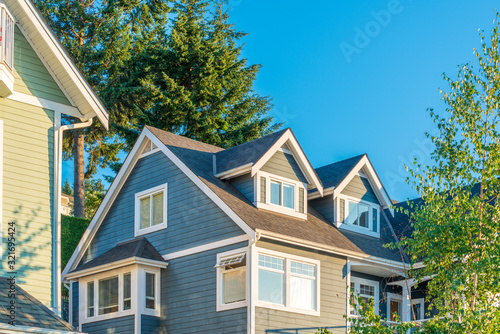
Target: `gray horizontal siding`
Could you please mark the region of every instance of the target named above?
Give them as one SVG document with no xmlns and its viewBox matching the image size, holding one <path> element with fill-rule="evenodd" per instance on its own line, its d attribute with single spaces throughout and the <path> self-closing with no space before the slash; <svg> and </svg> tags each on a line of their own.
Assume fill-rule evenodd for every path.
<svg viewBox="0 0 500 334">
<path fill-rule="evenodd" d="M 170 260 L 168 269 L 162 271 L 162 311 L 161 328 L 168 333 L 199 333 L 208 334 L 229 333 L 233 334 L 246 333 L 247 325 L 246 321 L 247 309 L 241 308 L 219 312 L 216 312 L 216 271 L 214 267 L 218 253 L 247 246 L 249 242 L 245 242 L 184 257 Z"/>
<path fill-rule="evenodd" d="M 159 334 L 160 332 L 160 318 L 146 315 L 142 315 L 141 318 L 141 333 L 144 334 Z"/>
<path fill-rule="evenodd" d="M 249 201 L 253 203 L 254 201 L 254 181 L 250 174 L 246 174 L 235 178 L 231 180 L 231 182 Z"/>
<path fill-rule="evenodd" d="M 323 197 L 312 200 L 309 201 L 309 205 L 310 205 L 320 212 L 323 216 L 329 220 L 329 221 L 334 222 L 334 210 L 333 195 L 328 195 Z"/>
<path fill-rule="evenodd" d="M 82 332 L 90 334 L 128 334 L 126 333 L 134 334 L 134 316 L 128 316 L 110 319 L 91 323 L 87 323 L 82 325 Z"/>
<path fill-rule="evenodd" d="M 284 177 L 298 181 L 307 182 L 299 166 L 293 156 L 294 155 L 286 154 L 281 151 L 277 151 L 264 165 L 261 170 L 275 175 Z"/>
<path fill-rule="evenodd" d="M 345 275 L 346 259 L 321 252 L 308 250 L 304 248 L 294 247 L 279 243 L 261 239 L 257 244 L 258 247 L 269 249 L 317 260 L 320 260 L 320 317 L 270 309 L 262 307 L 256 307 L 256 334 L 268 334 L 272 329 L 274 334 L 278 332 L 275 330 L 284 330 L 279 333 L 295 333 L 297 332 L 289 329 L 302 329 L 296 333 L 304 334 L 312 334 L 316 333 L 318 327 L 337 327 L 337 329 L 331 329 L 335 334 L 340 333 L 345 333 L 345 320 L 342 316 L 346 314 L 346 280 Z M 309 330 L 303 330 L 306 328 L 312 328 Z"/>
<path fill-rule="evenodd" d="M 161 152 L 159 152 L 140 159 L 133 169 L 98 230 L 82 261 L 86 262 L 108 250 L 120 242 L 134 238 L 134 217 L 135 193 L 146 190 L 161 184 L 168 183 L 168 228 L 144 235 L 162 255 L 216 241 L 240 235 L 244 233 L 228 216 Z"/>
<path fill-rule="evenodd" d="M 79 283 L 74 281 L 71 285 L 71 305 L 72 309 L 70 311 L 72 315 L 72 325 L 76 328 L 78 328 L 79 324 Z"/>
<path fill-rule="evenodd" d="M 361 177 L 359 175 L 355 175 L 353 179 L 349 183 L 342 191 L 341 193 L 345 195 L 351 196 L 357 198 L 374 203 L 380 204 L 374 191 L 369 182 L 367 178 Z"/>
</svg>

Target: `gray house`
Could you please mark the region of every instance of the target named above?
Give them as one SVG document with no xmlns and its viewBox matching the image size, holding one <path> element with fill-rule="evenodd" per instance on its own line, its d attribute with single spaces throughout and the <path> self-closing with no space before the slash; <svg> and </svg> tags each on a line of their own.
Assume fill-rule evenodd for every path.
<svg viewBox="0 0 500 334">
<path fill-rule="evenodd" d="M 395 218 L 390 199 L 367 156 L 362 155 L 319 168 L 313 169 L 292 131 L 286 129 L 248 143 L 226 150 L 146 126 L 135 144 L 63 273 L 63 277 L 70 285 L 70 324 L 87 333 L 224 333 L 314 333 L 319 326 L 329 328 L 336 333 L 344 333 L 349 323 L 343 316 L 356 317 L 348 299 L 351 289 L 375 303 L 376 313 L 388 314 L 398 313 L 404 320 L 423 319 L 427 306 L 424 302 L 425 287 L 403 288 L 404 257 L 399 251 L 383 248 L 384 244 L 397 240 L 391 223 Z"/>
</svg>

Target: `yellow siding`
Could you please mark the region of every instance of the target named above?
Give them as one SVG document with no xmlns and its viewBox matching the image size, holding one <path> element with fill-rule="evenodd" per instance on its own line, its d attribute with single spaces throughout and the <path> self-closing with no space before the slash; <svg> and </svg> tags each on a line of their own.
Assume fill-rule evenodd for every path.
<svg viewBox="0 0 500 334">
<path fill-rule="evenodd" d="M 14 77 L 15 75 L 14 91 L 38 97 L 69 105 L 70 104 L 66 97 L 52 77 L 20 30 L 16 27 L 15 31 L 14 50 Z"/>
<path fill-rule="evenodd" d="M 51 307 L 52 279 L 52 235 L 53 213 L 54 133 L 54 112 L 7 99 L 0 99 L 0 119 L 4 121 L 3 172 L 3 235 L 6 235 L 9 222 L 16 222 L 16 269 L 18 273 L 18 284 L 47 306 Z M 0 265 L 0 275 L 4 275 L 6 262 L 3 258 Z M 22 91 L 21 83 L 16 76 L 16 90 Z M 18 42 L 19 32 L 16 36 L 16 48 L 20 47 Z M 4 251 L 6 246 L 4 241 L 3 245 Z"/>
</svg>

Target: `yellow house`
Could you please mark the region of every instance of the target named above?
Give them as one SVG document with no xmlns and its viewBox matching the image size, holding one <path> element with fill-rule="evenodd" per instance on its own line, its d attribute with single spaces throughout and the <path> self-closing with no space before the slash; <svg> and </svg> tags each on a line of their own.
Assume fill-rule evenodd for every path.
<svg viewBox="0 0 500 334">
<path fill-rule="evenodd" d="M 103 105 L 76 67 L 40 14 L 29 0 L 0 0 L 0 209 L 2 216 L 0 223 L 0 237 L 1 249 L 0 276 L 15 276 L 16 284 L 48 307 L 60 314 L 61 302 L 60 234 L 62 133 L 73 126 L 61 126 L 61 114 L 80 118 L 79 127 L 88 126 L 96 116 L 104 126 L 108 127 L 108 114 Z"/>
</svg>

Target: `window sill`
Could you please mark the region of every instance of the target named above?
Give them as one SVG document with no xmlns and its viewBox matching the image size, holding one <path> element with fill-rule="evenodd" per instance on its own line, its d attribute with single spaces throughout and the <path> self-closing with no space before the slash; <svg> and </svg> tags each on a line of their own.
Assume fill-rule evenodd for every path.
<svg viewBox="0 0 500 334">
<path fill-rule="evenodd" d="M 216 311 L 218 312 L 235 309 L 240 308 L 247 307 L 247 301 L 245 300 L 246 301 L 242 301 L 229 304 L 219 304 L 217 305 L 217 309 Z"/>
<path fill-rule="evenodd" d="M 275 310 L 293 313 L 295 313 L 313 316 L 320 316 L 320 311 L 318 310 L 306 310 L 288 307 L 282 305 L 270 303 L 259 301 L 256 302 L 256 307 L 258 307 Z"/>
<path fill-rule="evenodd" d="M 167 223 L 163 223 L 161 224 L 160 224 L 152 226 L 142 229 L 136 229 L 134 235 L 135 237 L 147 234 L 161 230 L 167 228 Z"/>
<path fill-rule="evenodd" d="M 301 219 L 307 220 L 307 214 L 298 212 L 293 209 L 291 209 L 284 207 L 276 205 L 267 204 L 267 203 L 258 202 L 254 205 L 258 208 L 267 210 L 275 212 L 282 214 L 284 214 L 295 217 Z"/>
<path fill-rule="evenodd" d="M 124 311 L 120 311 L 106 314 L 102 315 L 98 315 L 93 317 L 86 317 L 83 319 L 81 319 L 81 323 L 84 324 L 89 323 L 98 322 L 106 320 L 113 319 L 126 316 L 135 315 L 135 314 L 131 308 L 130 310 Z"/>
<path fill-rule="evenodd" d="M 360 227 L 355 225 L 349 225 L 346 223 L 341 223 L 336 226 L 340 229 L 341 229 L 357 233 L 376 238 L 380 238 L 380 233 L 371 231 L 367 228 Z"/>
</svg>

